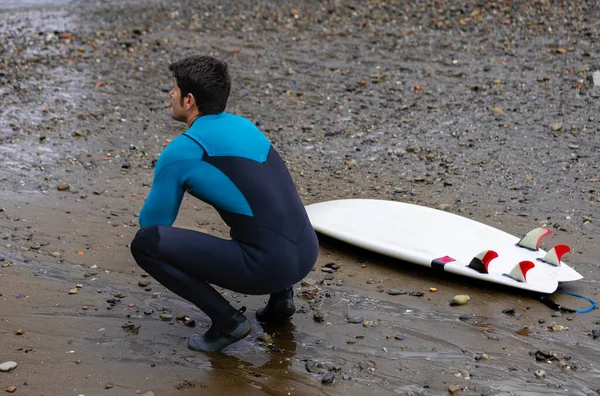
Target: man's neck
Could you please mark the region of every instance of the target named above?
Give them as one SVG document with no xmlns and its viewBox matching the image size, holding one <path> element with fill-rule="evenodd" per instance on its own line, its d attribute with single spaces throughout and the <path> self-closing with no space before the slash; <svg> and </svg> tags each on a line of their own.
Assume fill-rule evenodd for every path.
<svg viewBox="0 0 600 396">
<path fill-rule="evenodd" d="M 198 119 L 202 114 L 198 112 L 191 114 L 187 119 L 186 123 L 189 129 L 197 118 Z"/>
</svg>

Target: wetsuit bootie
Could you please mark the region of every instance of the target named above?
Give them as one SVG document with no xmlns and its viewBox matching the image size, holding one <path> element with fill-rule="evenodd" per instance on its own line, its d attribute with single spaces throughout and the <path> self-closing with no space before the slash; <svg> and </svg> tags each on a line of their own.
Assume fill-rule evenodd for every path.
<svg viewBox="0 0 600 396">
<path fill-rule="evenodd" d="M 219 351 L 232 344 L 243 339 L 251 333 L 252 326 L 249 320 L 240 311 L 236 311 L 232 318 L 234 323 L 229 325 L 213 324 L 206 333 L 201 335 L 195 334 L 188 339 L 188 348 L 196 351 L 205 352 L 214 352 Z"/>
<path fill-rule="evenodd" d="M 290 318 L 295 313 L 296 309 L 293 300 L 293 289 L 290 287 L 282 291 L 271 295 L 269 301 L 265 307 L 257 310 L 256 315 L 257 320 L 261 322 L 272 323 L 284 322 Z"/>
</svg>

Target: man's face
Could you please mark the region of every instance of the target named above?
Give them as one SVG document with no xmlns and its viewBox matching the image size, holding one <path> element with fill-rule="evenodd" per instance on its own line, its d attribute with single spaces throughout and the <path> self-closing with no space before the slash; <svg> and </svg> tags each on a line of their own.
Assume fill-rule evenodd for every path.
<svg viewBox="0 0 600 396">
<path fill-rule="evenodd" d="M 169 95 L 172 99 L 171 114 L 173 119 L 185 122 L 187 119 L 187 112 L 185 107 L 186 103 L 184 98 L 183 106 L 182 107 L 181 95 L 181 91 L 179 87 L 175 78 L 173 80 L 173 88 L 170 92 Z"/>
</svg>

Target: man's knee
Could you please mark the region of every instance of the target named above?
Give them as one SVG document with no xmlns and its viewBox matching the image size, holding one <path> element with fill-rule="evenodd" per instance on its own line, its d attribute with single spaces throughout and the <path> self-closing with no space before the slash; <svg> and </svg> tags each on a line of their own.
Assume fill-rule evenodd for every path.
<svg viewBox="0 0 600 396">
<path fill-rule="evenodd" d="M 153 257 L 157 250 L 160 238 L 158 226 L 149 226 L 139 229 L 130 245 L 131 252 L 137 262 L 139 258 Z"/>
</svg>

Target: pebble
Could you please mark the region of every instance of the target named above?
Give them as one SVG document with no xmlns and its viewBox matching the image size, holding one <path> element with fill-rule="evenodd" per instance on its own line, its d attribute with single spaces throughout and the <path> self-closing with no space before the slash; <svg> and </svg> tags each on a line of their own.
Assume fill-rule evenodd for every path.
<svg viewBox="0 0 600 396">
<path fill-rule="evenodd" d="M 10 393 L 14 393 L 16 390 L 17 389 L 16 386 L 10 386 L 6 388 L 6 392 Z"/>
<path fill-rule="evenodd" d="M 600 87 L 600 71 L 594 71 L 592 75 L 593 83 L 595 87 Z"/>
<path fill-rule="evenodd" d="M 23 335 L 24 333 L 25 332 L 21 329 L 18 330 L 14 333 L 17 335 Z"/>
<path fill-rule="evenodd" d="M 331 268 L 335 270 L 337 270 L 341 268 L 341 265 L 334 262 L 332 262 L 325 264 L 323 267 Z"/>
<path fill-rule="evenodd" d="M 303 280 L 302 279 L 301 286 L 303 287 L 307 287 L 314 286 L 317 284 L 317 280 L 316 280 L 312 278 L 307 278 Z"/>
<path fill-rule="evenodd" d="M 60 257 L 61 255 L 61 253 L 59 252 L 52 252 L 51 255 L 53 257 Z"/>
<path fill-rule="evenodd" d="M 451 385 L 448 387 L 448 391 L 453 394 L 461 390 L 461 387 L 458 385 Z"/>
<path fill-rule="evenodd" d="M 8 361 L 1 364 L 0 365 L 0 372 L 7 372 L 17 367 L 17 363 L 13 361 Z"/>
<path fill-rule="evenodd" d="M 454 296 L 450 304 L 451 305 L 455 306 L 456 305 L 464 305 L 468 303 L 469 300 L 470 302 L 470 296 L 466 295 L 458 295 Z"/>
<path fill-rule="evenodd" d="M 334 373 L 330 372 L 329 372 L 322 378 L 321 383 L 325 385 L 329 385 L 334 383 L 335 379 L 335 377 Z"/>
<path fill-rule="evenodd" d="M 313 315 L 314 322 L 321 323 L 325 321 L 325 316 L 323 312 L 321 311 L 315 311 Z"/>
<path fill-rule="evenodd" d="M 543 370 L 539 369 L 534 371 L 534 376 L 535 374 L 536 378 L 541 379 L 545 378 L 546 374 L 547 373 Z"/>
<path fill-rule="evenodd" d="M 348 318 L 348 323 L 353 323 L 358 324 L 363 323 L 364 319 L 364 317 L 360 316 L 353 316 Z"/>
<path fill-rule="evenodd" d="M 169 321 L 174 317 L 170 314 L 162 314 L 159 316 L 161 320 L 165 321 Z"/>
<path fill-rule="evenodd" d="M 553 325 L 549 327 L 551 331 L 555 332 L 559 332 L 564 330 L 565 328 L 565 326 L 561 325 Z"/>
<path fill-rule="evenodd" d="M 595 339 L 600 337 L 600 329 L 596 329 L 592 330 L 591 334 L 594 340 Z"/>
<path fill-rule="evenodd" d="M 74 289 L 70 289 L 68 293 L 69 294 L 73 295 L 78 293 L 78 289 L 76 288 L 72 288 Z"/>
<path fill-rule="evenodd" d="M 146 315 L 152 315 L 154 311 L 152 308 L 145 308 L 143 312 Z"/>
<path fill-rule="evenodd" d="M 150 391 L 148 391 L 146 392 L 141 396 L 155 396 L 154 392 Z"/>
<path fill-rule="evenodd" d="M 407 293 L 403 290 L 399 289 L 390 289 L 388 292 L 389 295 L 402 295 Z"/>
<path fill-rule="evenodd" d="M 61 184 L 57 185 L 57 190 L 60 191 L 65 191 L 70 189 L 70 188 L 69 184 L 63 183 L 65 184 Z"/>
<path fill-rule="evenodd" d="M 149 282 L 151 281 L 146 279 L 144 280 L 140 280 L 138 283 L 139 286 L 141 287 L 145 287 L 149 286 L 151 282 Z"/>
<path fill-rule="evenodd" d="M 316 362 L 312 361 L 307 361 L 305 365 L 305 368 L 307 372 L 312 373 L 319 373 L 320 371 L 320 369 L 318 367 Z"/>
</svg>

